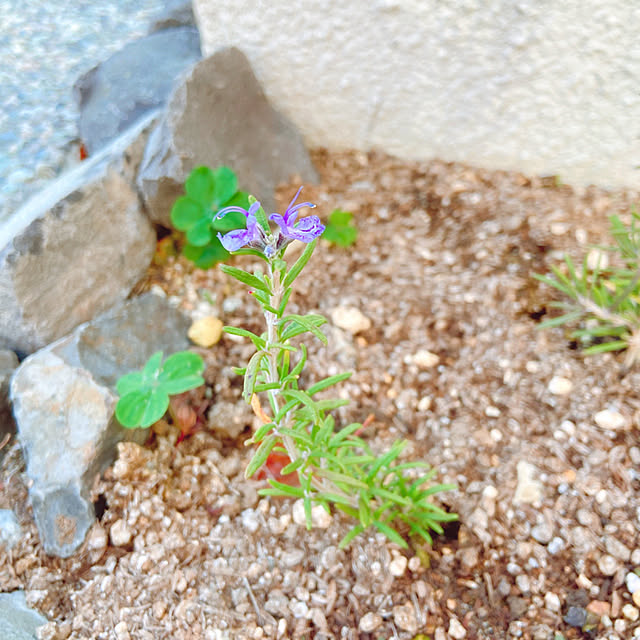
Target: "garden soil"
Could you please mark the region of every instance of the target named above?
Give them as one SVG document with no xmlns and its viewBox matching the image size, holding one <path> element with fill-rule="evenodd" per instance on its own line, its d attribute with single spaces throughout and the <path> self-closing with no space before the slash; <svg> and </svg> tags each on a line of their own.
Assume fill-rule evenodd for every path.
<svg viewBox="0 0 640 640">
<path fill-rule="evenodd" d="M 322 183 L 305 186 L 304 199 L 317 203 L 316 211 L 324 220 L 335 207 L 353 212 L 359 235 L 354 247 L 344 249 L 321 241 L 291 301 L 291 312 L 325 314 L 328 345 L 309 339 L 309 363 L 300 384 L 349 369 L 355 373 L 335 391 L 352 402 L 335 413 L 340 423 L 365 422 L 364 436 L 379 453 L 399 438 L 409 441 L 402 460 L 424 460 L 438 469 L 434 481 L 455 483 L 458 488 L 434 497 L 440 506 L 461 516 L 429 545 L 404 550 L 370 530 L 341 551 L 337 545 L 352 524 L 345 515 L 316 513 L 315 527 L 307 532 L 294 502 L 257 496 L 266 479 L 244 480 L 243 471 L 252 451 L 243 445 L 258 420 L 241 399 L 242 381 L 231 368 L 245 363 L 253 348 L 242 339 L 226 335 L 210 349 L 196 348 L 207 360 L 206 387 L 179 398 L 182 430 L 170 419 L 157 423 L 146 445 L 120 444 L 118 459 L 94 484 L 98 520 L 78 554 L 65 560 L 45 556 L 27 502 L 26 477 L 17 444 L 9 442 L 0 477 L 0 506 L 14 509 L 24 529 L 23 539 L 10 551 L 0 547 L 0 591 L 26 590 L 28 602 L 52 621 L 40 629 L 38 638 L 193 639 L 295 638 L 492 639 L 631 638 L 639 634 L 640 592 L 632 600 L 629 573 L 639 566 L 640 369 L 625 367 L 624 353 L 585 357 L 563 329 L 538 330 L 556 293 L 531 277 L 560 262 L 565 251 L 580 261 L 593 245 L 608 243 L 608 215 L 628 216 L 637 193 L 565 186 L 555 177 L 539 178 L 442 162 L 404 162 L 379 153 L 317 151 L 313 155 Z M 194 314 L 216 316 L 225 323 L 262 332 L 258 306 L 242 286 L 215 269 L 205 273 L 166 255 L 167 241 L 159 258 L 137 290 L 153 289 Z M 299 186 L 295 180 L 278 190 L 282 210 Z M 255 258 L 237 258 L 244 267 L 258 266 Z"/>
</svg>

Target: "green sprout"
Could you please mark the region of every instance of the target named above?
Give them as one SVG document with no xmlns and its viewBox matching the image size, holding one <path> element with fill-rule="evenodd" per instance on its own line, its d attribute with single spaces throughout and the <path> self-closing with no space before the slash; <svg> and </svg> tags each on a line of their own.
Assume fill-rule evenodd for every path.
<svg viewBox="0 0 640 640">
<path fill-rule="evenodd" d="M 595 261 L 585 257 L 580 268 L 576 267 L 570 257 L 565 255 L 563 267 L 551 266 L 552 275 L 533 274 L 536 279 L 556 289 L 570 300 L 552 301 L 549 306 L 563 310 L 561 315 L 542 322 L 539 328 L 548 328 L 566 325 L 578 325 L 569 334 L 570 338 L 580 341 L 584 346 L 584 354 L 591 354 L 627 350 L 625 366 L 630 367 L 640 359 L 640 215 L 632 209 L 630 225 L 625 225 L 617 215 L 610 216 L 610 232 L 615 242 L 613 247 L 598 248 Z M 608 265 L 608 254 L 611 254 L 613 266 Z"/>
<path fill-rule="evenodd" d="M 352 246 L 357 240 L 358 230 L 353 223 L 353 214 L 336 208 L 329 216 L 323 238 L 329 242 L 338 246 L 345 248 Z"/>
<path fill-rule="evenodd" d="M 147 428 L 162 418 L 169 405 L 169 397 L 201 386 L 204 382 L 202 375 L 204 368 L 203 359 L 197 354 L 187 351 L 175 353 L 162 362 L 163 353 L 159 351 L 152 355 L 141 372 L 135 372 L 124 375 L 117 382 L 116 389 L 120 397 L 116 406 L 115 415 L 119 422 L 126 428 Z"/>
<path fill-rule="evenodd" d="M 171 221 L 174 227 L 185 234 L 186 243 L 182 253 L 199 268 L 207 269 L 217 263 L 228 259 L 229 253 L 225 250 L 217 236 L 217 232 L 225 233 L 244 226 L 245 220 L 243 214 L 233 213 L 222 219 L 216 219 L 215 215 L 222 207 L 235 206 L 246 207 L 248 203 L 248 193 L 239 191 L 237 178 L 234 172 L 225 166 L 213 171 L 209 167 L 202 166 L 194 168 L 185 182 L 186 195 L 177 199 L 172 208 Z"/>
</svg>

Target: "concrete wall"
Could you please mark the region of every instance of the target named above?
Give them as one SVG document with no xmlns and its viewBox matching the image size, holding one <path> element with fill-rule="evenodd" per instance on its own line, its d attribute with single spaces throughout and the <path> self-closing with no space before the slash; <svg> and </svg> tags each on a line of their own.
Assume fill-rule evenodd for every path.
<svg viewBox="0 0 640 640">
<path fill-rule="evenodd" d="M 558 174 L 564 182 L 640 186 L 640 0 L 341 0 L 193 0 L 206 54 L 221 46 L 234 45 L 244 50 L 271 101 L 297 124 L 309 145 L 366 149 L 377 147 L 402 157 L 456 160 L 491 168 L 519 169 L 531 174 Z"/>
</svg>

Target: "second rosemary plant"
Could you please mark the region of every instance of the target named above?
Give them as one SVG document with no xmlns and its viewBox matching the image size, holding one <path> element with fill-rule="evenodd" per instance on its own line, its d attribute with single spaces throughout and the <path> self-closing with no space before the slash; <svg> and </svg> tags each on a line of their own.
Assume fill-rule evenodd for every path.
<svg viewBox="0 0 640 640">
<path fill-rule="evenodd" d="M 571 324 L 578 327 L 570 332 L 570 337 L 585 344 L 584 353 L 591 354 L 613 351 L 627 350 L 625 364 L 629 367 L 640 360 L 640 215 L 633 209 L 630 223 L 626 224 L 617 216 L 610 217 L 610 231 L 616 244 L 606 248 L 607 253 L 599 249 L 590 255 L 596 259 L 584 258 L 581 266 L 577 268 L 569 256 L 565 256 L 564 268 L 552 265 L 552 275 L 535 274 L 535 278 L 553 287 L 565 296 L 566 300 L 550 302 L 549 306 L 561 309 L 563 314 L 540 323 L 541 329 Z"/>
</svg>

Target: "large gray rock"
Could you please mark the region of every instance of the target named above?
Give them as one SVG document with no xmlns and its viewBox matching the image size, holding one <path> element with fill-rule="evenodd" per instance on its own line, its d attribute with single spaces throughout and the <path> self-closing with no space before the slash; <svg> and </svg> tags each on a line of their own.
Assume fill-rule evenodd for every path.
<svg viewBox="0 0 640 640">
<path fill-rule="evenodd" d="M 296 174 L 304 181 L 316 181 L 317 176 L 301 137 L 291 122 L 270 105 L 244 54 L 235 48 L 226 48 L 199 62 L 191 69 L 171 96 L 162 122 L 150 135 L 138 178 L 138 183 L 152 220 L 170 227 L 170 210 L 177 197 L 183 194 L 184 181 L 194 166 L 205 165 L 215 168 L 221 165 L 230 166 L 237 174 L 241 188 L 249 191 L 259 198 L 267 210 L 274 210 L 275 202 L 273 195 L 275 186 Z"/>
<path fill-rule="evenodd" d="M 150 33 L 156 32 L 165 29 L 186 26 L 196 27 L 196 23 L 191 0 L 166 0 L 161 10 L 155 17 L 150 29 Z"/>
<path fill-rule="evenodd" d="M 35 518 L 44 548 L 48 554 L 67 557 L 79 547 L 94 520 L 94 511 L 89 491 L 96 475 L 114 460 L 118 441 L 134 438 L 141 443 L 145 437 L 145 430 L 126 430 L 119 425 L 113 415 L 117 401 L 114 385 L 121 375 L 141 367 L 155 351 L 162 350 L 167 354 L 187 348 L 188 319 L 158 296 L 148 294 L 119 305 L 94 321 L 79 327 L 71 334 L 25 359 L 12 378 L 10 393 L 18 429 L 18 437 L 25 455 L 28 476 L 31 482 L 29 492 Z"/>
<path fill-rule="evenodd" d="M 11 411 L 9 400 L 9 382 L 12 374 L 19 364 L 17 356 L 14 352 L 7 350 L 0 350 L 0 446 L 1 448 L 5 440 L 6 434 L 15 432 L 15 423 Z M 0 448 L 0 461 L 3 456 L 3 449 Z"/>
<path fill-rule="evenodd" d="M 35 640 L 37 628 L 47 623 L 47 619 L 38 612 L 28 607 L 24 591 L 16 591 L 9 593 L 4 593 L 0 594 L 0 637 L 3 640 Z"/>
<path fill-rule="evenodd" d="M 74 92 L 80 113 L 79 122 L 80 136 L 89 154 L 97 152 L 127 129 L 149 111 L 165 105 L 177 77 L 201 58 L 199 32 L 193 27 L 182 26 L 157 32 L 129 43 L 109 58 L 79 78 L 74 87 Z"/>
<path fill-rule="evenodd" d="M 149 265 L 155 248 L 155 232 L 143 211 L 131 180 L 140 158 L 143 137 L 153 119 L 153 113 L 102 152 L 61 177 L 27 203 L 0 227 L 0 346 L 26 355 L 66 334 L 74 327 L 89 320 L 126 297 Z"/>
</svg>

